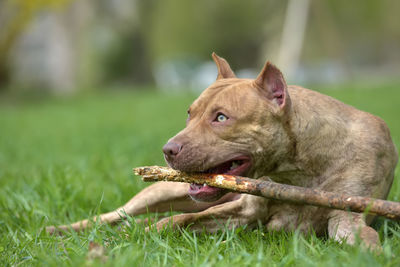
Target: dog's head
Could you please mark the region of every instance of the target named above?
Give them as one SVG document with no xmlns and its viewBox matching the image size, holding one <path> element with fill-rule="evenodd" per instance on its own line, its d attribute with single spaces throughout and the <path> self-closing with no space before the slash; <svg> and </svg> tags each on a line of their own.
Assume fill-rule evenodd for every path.
<svg viewBox="0 0 400 267">
<path fill-rule="evenodd" d="M 189 108 L 186 127 L 174 137 L 170 139 L 163 149 L 167 163 L 172 167 L 179 170 L 190 172 L 222 173 L 234 175 L 249 176 L 255 176 L 266 175 L 271 169 L 275 168 L 279 158 L 283 156 L 287 145 L 285 126 L 286 115 L 291 105 L 286 83 L 280 71 L 273 65 L 267 62 L 259 75 L 255 80 L 249 79 L 237 79 L 226 60 L 213 53 L 213 57 L 218 69 L 217 80 L 200 95 Z M 226 191 L 214 187 L 192 184 L 188 194 L 197 201 L 214 201 L 221 197 Z"/>
</svg>

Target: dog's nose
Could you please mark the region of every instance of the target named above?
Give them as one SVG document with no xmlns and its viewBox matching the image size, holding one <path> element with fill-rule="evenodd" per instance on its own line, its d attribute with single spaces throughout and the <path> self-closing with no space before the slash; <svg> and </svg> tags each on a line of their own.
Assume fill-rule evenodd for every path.
<svg viewBox="0 0 400 267">
<path fill-rule="evenodd" d="M 178 143 L 172 142 L 168 142 L 165 146 L 164 144 L 163 150 L 164 154 L 169 157 L 173 157 L 177 155 L 181 150 L 182 149 L 182 145 Z"/>
</svg>

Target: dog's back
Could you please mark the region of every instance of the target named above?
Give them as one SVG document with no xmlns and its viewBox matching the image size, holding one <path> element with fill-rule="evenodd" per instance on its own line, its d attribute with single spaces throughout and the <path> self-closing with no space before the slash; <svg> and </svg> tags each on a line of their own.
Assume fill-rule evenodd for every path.
<svg viewBox="0 0 400 267">
<path fill-rule="evenodd" d="M 398 153 L 390 135 L 389 129 L 384 121 L 378 117 L 345 104 L 335 99 L 311 90 L 296 86 L 289 86 L 288 90 L 291 97 L 293 112 L 292 129 L 295 129 L 297 137 L 297 152 L 305 170 L 312 170 L 315 174 L 324 176 L 316 186 L 328 191 L 339 190 L 345 193 L 377 197 L 386 199 L 394 177 L 394 170 L 398 160 Z M 329 173 L 335 173 L 334 178 L 329 177 Z M 343 174 L 343 177 L 336 177 L 338 173 Z"/>
</svg>

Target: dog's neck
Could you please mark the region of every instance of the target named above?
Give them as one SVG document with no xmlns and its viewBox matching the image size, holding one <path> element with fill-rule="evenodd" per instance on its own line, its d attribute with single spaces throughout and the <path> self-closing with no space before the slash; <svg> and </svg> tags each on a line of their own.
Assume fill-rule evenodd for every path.
<svg viewBox="0 0 400 267">
<path fill-rule="evenodd" d="M 333 164 L 338 152 L 332 153 L 332 147 L 338 147 L 336 144 L 346 139 L 347 132 L 346 128 L 346 116 L 339 120 L 332 114 L 318 112 L 318 105 L 323 105 L 327 103 L 314 102 L 316 93 L 299 87 L 289 87 L 291 98 L 291 106 L 282 122 L 284 130 L 287 136 L 288 144 L 284 155 L 279 160 L 279 164 L 275 164 L 274 169 L 272 169 L 265 174 L 269 176 L 275 181 L 294 185 L 308 186 L 306 181 L 308 176 L 317 177 Z"/>
</svg>

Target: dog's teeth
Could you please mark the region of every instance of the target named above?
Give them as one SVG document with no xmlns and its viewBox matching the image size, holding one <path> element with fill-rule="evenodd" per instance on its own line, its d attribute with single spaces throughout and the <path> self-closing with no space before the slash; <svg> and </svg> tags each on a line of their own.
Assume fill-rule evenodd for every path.
<svg viewBox="0 0 400 267">
<path fill-rule="evenodd" d="M 203 186 L 206 186 L 208 184 L 204 183 Z"/>
<path fill-rule="evenodd" d="M 238 167 L 240 165 L 235 161 L 233 162 L 232 163 L 232 164 L 230 168 L 230 170 L 232 170 Z"/>
</svg>

